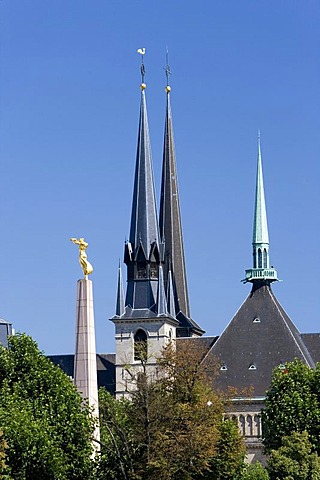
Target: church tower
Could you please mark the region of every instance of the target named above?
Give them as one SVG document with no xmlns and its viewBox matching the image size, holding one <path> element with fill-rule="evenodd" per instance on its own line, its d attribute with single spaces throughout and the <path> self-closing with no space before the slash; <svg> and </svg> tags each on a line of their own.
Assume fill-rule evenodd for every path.
<svg viewBox="0 0 320 480">
<path fill-rule="evenodd" d="M 129 238 L 125 245 L 124 262 L 127 267 L 127 283 L 126 294 L 124 302 L 121 269 L 119 267 L 118 288 L 116 307 L 116 314 L 111 320 L 115 323 L 116 335 L 116 392 L 118 396 L 127 394 L 135 386 L 131 379 L 137 376 L 140 368 L 142 355 L 146 361 L 150 374 L 155 370 L 156 358 L 168 341 L 176 338 L 176 328 L 180 324 L 173 314 L 169 313 L 163 273 L 164 261 L 164 246 L 160 239 L 158 218 L 156 205 L 147 112 L 144 76 L 144 65 L 142 61 L 141 71 L 142 75 L 139 128 L 132 207 L 130 231 Z"/>
</svg>

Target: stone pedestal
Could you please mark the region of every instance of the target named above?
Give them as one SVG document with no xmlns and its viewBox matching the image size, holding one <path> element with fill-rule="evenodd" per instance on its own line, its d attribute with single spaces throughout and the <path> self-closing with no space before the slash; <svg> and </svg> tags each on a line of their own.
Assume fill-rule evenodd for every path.
<svg viewBox="0 0 320 480">
<path fill-rule="evenodd" d="M 94 324 L 94 315 L 93 296 L 92 281 L 87 279 L 82 279 L 77 281 L 76 329 L 76 339 L 74 369 L 74 382 L 82 396 L 88 400 L 90 406 L 93 410 L 93 414 L 98 422 L 99 416 L 98 399 L 97 373 L 95 331 Z M 97 422 L 97 426 L 94 436 L 95 440 L 100 441 L 100 436 L 99 427 Z M 94 442 L 94 448 L 100 450 L 98 442 Z"/>
</svg>

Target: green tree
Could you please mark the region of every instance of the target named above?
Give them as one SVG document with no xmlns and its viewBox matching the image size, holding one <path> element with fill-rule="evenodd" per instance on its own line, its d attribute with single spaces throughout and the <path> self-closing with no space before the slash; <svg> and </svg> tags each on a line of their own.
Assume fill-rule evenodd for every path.
<svg viewBox="0 0 320 480">
<path fill-rule="evenodd" d="M 141 363 L 138 376 L 135 371 L 130 372 L 135 387 L 131 394 L 131 402 L 117 402 L 104 394 L 105 409 L 100 407 L 100 417 L 102 449 L 102 459 L 99 478 L 114 478 L 128 480 L 159 480 L 186 480 L 200 478 L 212 478 L 215 458 L 221 466 L 223 459 L 233 466 L 243 461 L 244 451 L 237 427 L 229 421 L 222 423 L 223 401 L 211 388 L 211 380 L 208 376 L 208 366 L 203 365 L 204 350 L 194 342 L 182 342 L 177 350 L 170 344 L 159 357 L 156 376 L 149 374 L 147 357 L 140 355 Z M 113 466 L 117 461 L 117 457 L 122 459 L 121 465 Z M 232 478 L 221 476 L 221 479 Z M 233 464 L 233 457 L 237 459 Z"/>
<path fill-rule="evenodd" d="M 289 435 L 293 432 L 300 432 L 307 431 L 309 435 L 311 443 L 318 452 L 320 451 L 320 368 L 319 363 L 315 370 L 310 368 L 298 359 L 293 362 L 287 363 L 285 368 L 276 368 L 273 373 L 272 381 L 269 389 L 266 395 L 265 407 L 262 413 L 263 431 L 264 443 L 266 452 L 280 448 L 282 444 L 282 438 Z"/>
<path fill-rule="evenodd" d="M 271 480 L 320 480 L 320 459 L 316 453 L 312 451 L 312 446 L 307 432 L 298 433 L 294 431 L 291 435 L 283 437 L 282 441 L 283 445 L 277 450 L 272 450 L 269 458 L 267 467 L 269 474 Z"/>
<path fill-rule="evenodd" d="M 247 465 L 241 474 L 241 476 L 236 478 L 239 478 L 239 480 L 269 480 L 269 476 L 268 472 L 264 466 L 259 462 L 255 462 L 255 463 Z"/>
<path fill-rule="evenodd" d="M 245 456 L 245 446 L 237 425 L 234 420 L 230 419 L 222 421 L 219 430 L 220 434 L 215 453 L 210 462 L 210 466 L 209 470 L 205 475 L 201 475 L 198 479 L 211 480 L 232 480 L 236 478 L 242 478 L 242 473 L 245 466 L 244 462 Z"/>
<path fill-rule="evenodd" d="M 126 480 L 136 478 L 135 471 L 135 464 L 137 460 L 137 453 L 138 447 L 134 439 L 133 432 L 130 420 L 131 416 L 132 404 L 129 400 L 125 399 L 116 400 L 113 396 L 103 388 L 100 388 L 99 393 L 100 430 L 101 444 L 101 452 L 97 475 L 97 479 L 103 480 L 107 478 L 111 480 Z"/>
<path fill-rule="evenodd" d="M 93 468 L 91 439 L 93 431 L 93 423 L 89 410 L 69 378 L 39 351 L 35 342 L 25 335 L 17 335 L 9 338 L 9 348 L 0 347 L 0 424 L 7 442 L 6 459 L 11 478 L 15 480 L 69 480 L 90 479 Z"/>
</svg>

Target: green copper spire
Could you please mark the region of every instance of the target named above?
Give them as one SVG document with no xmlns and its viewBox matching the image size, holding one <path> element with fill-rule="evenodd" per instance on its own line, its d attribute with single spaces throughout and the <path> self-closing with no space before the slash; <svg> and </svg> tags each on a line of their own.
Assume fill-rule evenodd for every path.
<svg viewBox="0 0 320 480">
<path fill-rule="evenodd" d="M 253 237 L 253 245 L 259 245 L 265 247 L 269 245 L 269 241 L 267 219 L 265 200 L 264 189 L 263 177 L 262 164 L 261 152 L 260 131 L 258 134 L 258 153 L 257 166 L 256 183 L 255 206 L 254 220 Z"/>
<path fill-rule="evenodd" d="M 272 266 L 270 269 L 269 252 L 269 240 L 266 209 L 264 189 L 262 165 L 260 134 L 260 131 L 258 134 L 258 152 L 257 167 L 256 182 L 255 205 L 254 219 L 253 236 L 253 268 L 246 271 L 246 277 L 244 282 L 262 281 L 268 284 L 279 279 L 277 277 L 277 272 Z"/>
</svg>

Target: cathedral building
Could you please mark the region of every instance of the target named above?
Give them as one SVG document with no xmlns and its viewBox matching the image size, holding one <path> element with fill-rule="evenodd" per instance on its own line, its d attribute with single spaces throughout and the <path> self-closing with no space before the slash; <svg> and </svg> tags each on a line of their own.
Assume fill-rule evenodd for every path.
<svg viewBox="0 0 320 480">
<path fill-rule="evenodd" d="M 220 336 L 204 336 L 204 331 L 192 318 L 190 312 L 183 239 L 171 108 L 170 101 L 171 89 L 167 81 L 165 128 L 159 217 L 156 203 L 146 101 L 146 86 L 142 78 L 138 139 L 129 237 L 125 244 L 124 261 L 126 268 L 126 292 L 124 292 L 121 265 L 119 265 L 117 294 L 115 315 L 111 319 L 115 326 L 116 353 L 97 355 L 98 382 L 118 397 L 129 395 L 132 384 L 128 375 L 128 366 L 138 374 L 140 367 L 141 345 L 145 350 L 150 375 L 155 371 L 156 357 L 169 341 L 175 341 L 178 349 L 180 342 L 193 340 L 206 346 L 207 351 L 204 362 L 214 358 L 219 360 L 219 374 L 214 386 L 227 393 L 231 386 L 236 395 L 231 401 L 226 414 L 236 419 L 246 442 L 248 461 L 263 459 L 262 453 L 260 411 L 263 406 L 266 391 L 270 384 L 273 369 L 297 358 L 313 368 L 320 357 L 320 334 L 301 334 L 295 326 L 273 293 L 271 285 L 278 280 L 278 274 L 271 264 L 261 153 L 260 133 L 258 139 L 258 145 L 255 206 L 252 247 L 253 251 L 252 267 L 246 270 L 243 282 L 253 284 L 250 293 Z M 50 356 L 55 363 L 59 363 L 66 372 L 72 375 L 73 355 Z"/>
</svg>

